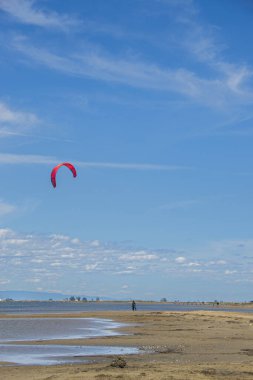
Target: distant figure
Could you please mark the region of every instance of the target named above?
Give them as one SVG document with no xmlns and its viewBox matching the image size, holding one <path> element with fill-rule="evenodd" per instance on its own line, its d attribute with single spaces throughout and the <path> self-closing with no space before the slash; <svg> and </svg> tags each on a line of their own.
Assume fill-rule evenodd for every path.
<svg viewBox="0 0 253 380">
<path fill-rule="evenodd" d="M 136 304 L 134 300 L 132 302 L 132 311 L 136 311 Z"/>
</svg>

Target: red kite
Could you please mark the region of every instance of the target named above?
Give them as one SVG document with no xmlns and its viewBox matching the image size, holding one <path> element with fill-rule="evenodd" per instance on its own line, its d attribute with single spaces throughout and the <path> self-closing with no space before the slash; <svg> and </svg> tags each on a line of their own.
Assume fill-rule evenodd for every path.
<svg viewBox="0 0 253 380">
<path fill-rule="evenodd" d="M 77 176 L 76 170 L 74 166 L 72 164 L 68 163 L 65 162 L 65 163 L 58 164 L 58 165 L 54 167 L 51 173 L 51 181 L 54 188 L 56 187 L 56 175 L 58 170 L 61 166 L 65 166 L 71 170 L 74 178 L 75 177 Z"/>
</svg>

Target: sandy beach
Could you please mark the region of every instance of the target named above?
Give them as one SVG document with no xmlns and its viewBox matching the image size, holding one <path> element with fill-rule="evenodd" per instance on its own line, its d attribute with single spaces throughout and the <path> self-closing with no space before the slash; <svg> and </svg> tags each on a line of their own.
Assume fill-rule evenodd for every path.
<svg viewBox="0 0 253 380">
<path fill-rule="evenodd" d="M 107 312 L 43 315 L 44 318 L 51 317 L 84 317 L 107 318 L 130 325 L 121 330 L 128 335 L 122 335 L 98 338 L 40 341 L 35 344 L 93 345 L 116 346 L 137 347 L 141 349 L 141 353 L 137 355 L 129 355 L 123 356 L 126 362 L 126 366 L 121 368 L 110 366 L 116 356 L 90 357 L 90 363 L 69 364 L 49 366 L 10 366 L 6 363 L 2 363 L 0 370 L 0 378 L 4 380 L 18 379 L 23 380 L 41 380 L 58 379 L 67 380 L 74 379 L 169 379 L 173 380 L 200 379 L 253 379 L 253 315 L 234 312 L 199 311 L 189 312 L 140 312 Z"/>
</svg>

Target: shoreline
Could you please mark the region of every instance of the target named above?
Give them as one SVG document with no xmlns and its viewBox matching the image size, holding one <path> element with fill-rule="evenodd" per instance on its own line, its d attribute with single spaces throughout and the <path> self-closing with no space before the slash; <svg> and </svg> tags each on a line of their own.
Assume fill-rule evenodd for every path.
<svg viewBox="0 0 253 380">
<path fill-rule="evenodd" d="M 116 355 L 109 355 L 90 357 L 84 357 L 92 361 L 88 363 L 83 363 L 43 366 L 6 366 L 2 364 L 0 368 L 0 379 L 38 380 L 50 378 L 63 380 L 76 379 L 109 379 L 113 378 L 134 379 L 141 377 L 149 379 L 215 379 L 253 379 L 253 366 L 252 362 L 253 350 L 253 315 L 236 312 L 208 311 L 170 312 L 117 312 L 109 312 L 90 312 L 67 314 L 72 318 L 97 318 L 110 319 L 116 322 L 130 324 L 116 330 L 128 335 L 119 335 L 78 339 L 52 340 L 35 342 L 42 345 L 51 344 L 90 346 L 108 346 L 137 347 L 141 349 L 141 354 L 122 355 L 127 364 L 125 368 L 115 368 L 110 365 Z M 24 317 L 39 318 L 66 318 L 66 313 L 62 314 L 27 315 Z M 13 314 L 4 318 L 17 318 Z"/>
<path fill-rule="evenodd" d="M 163 301 L 141 300 L 135 299 L 136 304 L 151 305 L 149 304 L 160 305 L 167 304 L 167 305 L 190 306 L 201 306 L 206 307 L 204 306 L 232 307 L 232 306 L 241 308 L 242 307 L 248 307 L 253 309 L 253 301 L 248 301 L 242 302 L 238 301 Z M 132 300 L 98 300 L 100 301 L 93 300 L 89 300 L 85 301 L 81 300 L 80 301 L 74 300 L 76 301 L 64 300 L 54 300 L 50 299 L 44 300 L 37 300 L 21 299 L 17 300 L 13 299 L 0 299 L 0 304 L 13 303 L 19 303 L 17 302 L 26 303 L 58 303 L 81 304 L 129 304 L 130 309 Z"/>
</svg>

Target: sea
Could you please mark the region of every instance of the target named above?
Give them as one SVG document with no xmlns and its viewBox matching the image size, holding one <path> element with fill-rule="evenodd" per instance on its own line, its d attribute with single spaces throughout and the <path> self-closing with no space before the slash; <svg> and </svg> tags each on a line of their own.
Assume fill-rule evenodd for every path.
<svg viewBox="0 0 253 380">
<path fill-rule="evenodd" d="M 99 311 L 103 312 L 108 311 L 124 311 L 131 310 L 131 302 L 108 302 L 110 301 L 86 302 L 50 301 L 2 301 L 0 304 L 0 314 L 39 314 L 62 313 L 96 312 Z M 137 311 L 183 311 L 206 310 L 221 311 L 251 313 L 253 312 L 253 302 L 252 304 L 252 308 L 229 307 L 221 306 L 215 304 L 205 304 L 197 303 L 199 304 L 186 303 L 182 304 L 178 303 L 140 302 L 137 301 Z"/>
<path fill-rule="evenodd" d="M 92 357 L 104 355 L 121 355 L 141 353 L 138 347 L 96 346 L 52 344 L 43 344 L 43 341 L 57 339 L 59 343 L 61 339 L 82 339 L 102 336 L 110 336 L 123 334 L 117 329 L 126 325 L 116 322 L 110 319 L 98 318 L 89 318 L 83 317 L 69 318 L 67 314 L 73 314 L 82 312 L 111 311 L 124 311 L 131 310 L 131 303 L 127 302 L 71 302 L 49 301 L 32 301 L 30 302 L 14 301 L 6 302 L 0 302 L 0 365 L 46 365 L 72 363 L 85 363 L 90 361 Z M 137 303 L 137 311 L 181 311 L 201 310 L 230 311 L 234 311 L 248 313 L 252 313 L 253 309 L 226 308 L 217 306 L 205 305 L 195 305 L 160 303 Z M 55 318 L 53 314 L 66 314 L 67 317 Z M 39 314 L 48 314 L 49 318 L 41 318 Z M 8 314 L 8 318 L 4 316 Z"/>
</svg>

